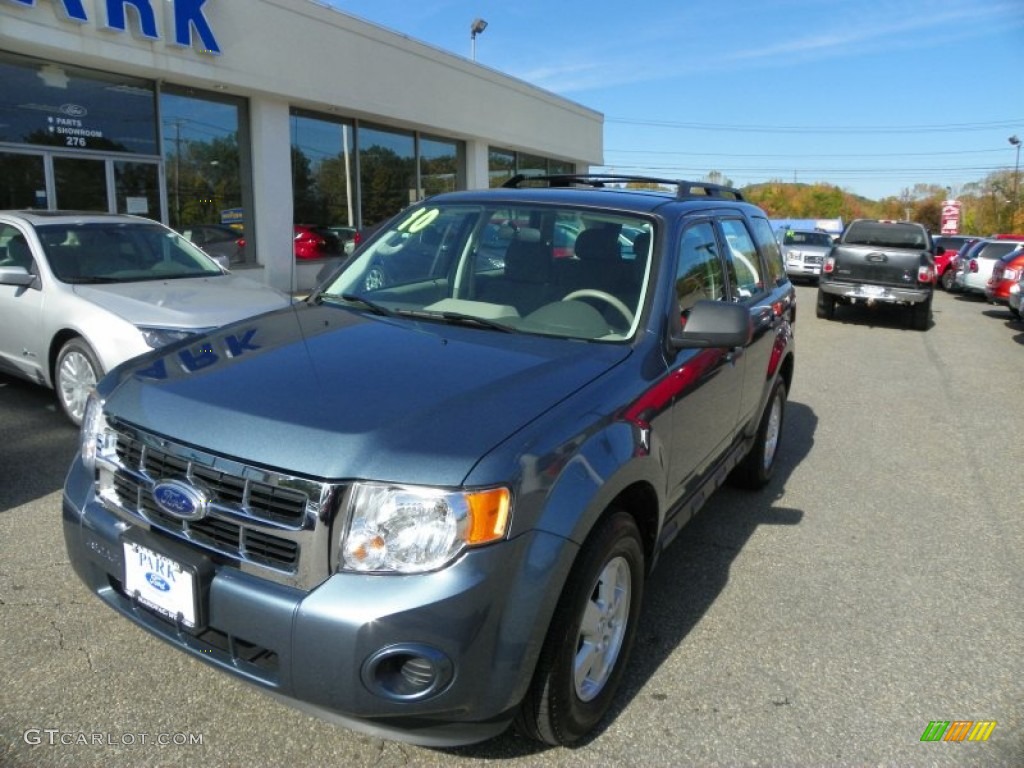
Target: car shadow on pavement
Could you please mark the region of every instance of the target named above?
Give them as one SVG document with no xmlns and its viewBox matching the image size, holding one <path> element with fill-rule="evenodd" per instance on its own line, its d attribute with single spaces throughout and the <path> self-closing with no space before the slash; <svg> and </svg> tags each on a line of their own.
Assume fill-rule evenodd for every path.
<svg viewBox="0 0 1024 768">
<path fill-rule="evenodd" d="M 837 304 L 832 322 L 870 327 L 890 328 L 904 330 L 911 330 L 911 311 L 910 307 L 886 304 L 880 304 L 869 306 L 862 304 L 851 306 Z M 934 316 L 929 327 L 934 327 L 935 321 Z M 938 310 L 933 310 L 933 315 L 938 314 Z"/>
<path fill-rule="evenodd" d="M 803 520 L 804 511 L 775 506 L 792 472 L 809 453 L 813 445 L 818 420 L 811 407 L 791 400 L 787 405 L 783 440 L 774 478 L 763 491 L 753 493 L 726 486 L 715 493 L 704 507 L 662 554 L 657 567 L 649 579 L 635 645 L 620 689 L 606 718 L 589 734 L 570 748 L 581 748 L 598 738 L 636 697 L 645 695 L 658 699 L 671 697 L 646 687 L 711 607 L 728 583 L 732 562 L 762 526 L 797 525 Z M 511 730 L 500 737 L 480 744 L 446 750 L 454 755 L 487 759 L 498 759 L 544 752 L 547 748 L 518 735 Z"/>
<path fill-rule="evenodd" d="M 54 395 L 50 390 L 0 373 L 0 465 L 3 479 L 0 483 L 0 513 L 13 509 L 61 489 L 70 464 L 78 449 L 78 431 L 58 409 Z"/>
<path fill-rule="evenodd" d="M 1013 341 L 1021 345 L 1024 345 L 1024 319 L 1021 318 L 1011 317 L 1006 324 L 1009 329 L 1016 334 L 1012 338 Z"/>
</svg>

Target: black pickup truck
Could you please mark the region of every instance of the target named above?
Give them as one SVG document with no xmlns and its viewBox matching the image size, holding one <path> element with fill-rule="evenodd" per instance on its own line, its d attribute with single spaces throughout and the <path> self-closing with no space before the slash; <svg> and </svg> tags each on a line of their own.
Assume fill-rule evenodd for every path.
<svg viewBox="0 0 1024 768">
<path fill-rule="evenodd" d="M 910 323 L 913 328 L 924 331 L 931 326 L 935 271 L 934 257 L 943 253 L 942 247 L 934 245 L 926 229 L 918 223 L 862 219 L 851 222 L 825 260 L 818 287 L 816 315 L 820 318 L 833 320 L 837 304 L 872 306 L 878 304 L 894 304 L 910 306 Z"/>
</svg>

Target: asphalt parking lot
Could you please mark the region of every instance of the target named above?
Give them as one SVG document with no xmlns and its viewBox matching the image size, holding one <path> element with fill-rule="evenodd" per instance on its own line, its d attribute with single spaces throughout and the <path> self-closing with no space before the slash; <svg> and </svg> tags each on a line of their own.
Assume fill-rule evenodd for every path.
<svg viewBox="0 0 1024 768">
<path fill-rule="evenodd" d="M 938 292 L 934 327 L 926 333 L 904 330 L 901 313 L 840 311 L 835 323 L 814 318 L 814 289 L 799 287 L 796 378 L 788 405 L 779 473 L 764 494 L 722 490 L 674 543 L 651 580 L 632 666 L 612 715 L 588 741 L 573 748 L 545 749 L 511 734 L 472 748 L 433 750 L 370 738 L 308 717 L 173 650 L 118 617 L 85 590 L 67 564 L 60 525 L 60 488 L 78 436 L 57 412 L 50 393 L 0 375 L 0 765 L 9 766 L 413 766 L 497 764 L 512 766 L 863 766 L 1024 766 L 1024 518 L 1024 324 L 1012 322 L 1007 310 Z M 932 721 L 995 721 L 988 741 L 921 741 Z"/>
</svg>

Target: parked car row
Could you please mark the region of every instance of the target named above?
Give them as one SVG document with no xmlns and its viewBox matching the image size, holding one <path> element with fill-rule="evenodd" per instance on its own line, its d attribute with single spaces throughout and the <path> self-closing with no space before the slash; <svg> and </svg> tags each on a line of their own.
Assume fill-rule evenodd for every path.
<svg viewBox="0 0 1024 768">
<path fill-rule="evenodd" d="M 301 260 L 314 259 L 327 259 L 343 255 L 350 255 L 362 239 L 361 231 L 351 226 L 322 226 L 307 224 L 297 224 L 293 226 L 294 257 Z M 246 240 L 242 231 L 233 227 L 219 224 L 190 224 L 180 226 L 178 231 L 191 242 L 199 247 L 225 267 L 246 262 Z"/>
<path fill-rule="evenodd" d="M 949 291 L 983 296 L 990 301 L 1010 306 L 1010 295 L 1019 295 L 1019 286 L 1021 271 L 1024 266 L 1024 235 L 994 235 L 973 241 L 961 248 L 948 267 L 941 284 Z M 1016 305 L 1019 312 L 1019 298 Z"/>
</svg>

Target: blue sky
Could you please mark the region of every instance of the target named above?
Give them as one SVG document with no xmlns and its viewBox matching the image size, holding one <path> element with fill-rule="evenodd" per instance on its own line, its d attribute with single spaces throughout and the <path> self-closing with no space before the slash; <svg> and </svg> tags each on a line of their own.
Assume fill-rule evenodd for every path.
<svg viewBox="0 0 1024 768">
<path fill-rule="evenodd" d="M 920 182 L 958 189 L 999 169 L 1013 170 L 1017 154 L 1007 138 L 1024 135 L 1024 0 L 662 0 L 519 0 L 515 2 L 438 0 L 415 5 L 407 0 L 325 0 L 326 4 L 467 59 L 471 54 L 470 26 L 475 17 L 489 22 L 476 41 L 476 62 L 546 89 L 605 114 L 605 171 L 693 179 L 718 170 L 738 186 L 775 179 L 830 183 L 873 199 L 896 195 Z"/>
</svg>

